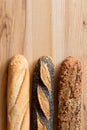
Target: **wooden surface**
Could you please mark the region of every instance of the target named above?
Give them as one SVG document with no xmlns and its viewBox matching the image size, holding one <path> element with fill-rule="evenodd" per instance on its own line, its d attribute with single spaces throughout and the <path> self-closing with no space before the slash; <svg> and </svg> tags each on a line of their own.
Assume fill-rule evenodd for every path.
<svg viewBox="0 0 87 130">
<path fill-rule="evenodd" d="M 69 55 L 74 56 L 78 58 L 82 61 L 83 67 L 83 86 L 82 84 L 83 92 L 83 122 L 84 126 L 83 130 L 87 130 L 87 87 L 86 83 L 87 79 L 87 0 L 33 0 L 0 0 L 0 130 L 6 130 L 6 95 L 7 85 L 6 87 L 7 79 L 7 66 L 10 58 L 14 55 L 20 53 L 25 55 L 29 63 L 30 71 L 31 75 L 33 69 L 34 63 L 40 56 L 44 55 L 48 55 L 52 56 L 55 66 L 56 70 L 57 69 L 62 60 Z"/>
</svg>

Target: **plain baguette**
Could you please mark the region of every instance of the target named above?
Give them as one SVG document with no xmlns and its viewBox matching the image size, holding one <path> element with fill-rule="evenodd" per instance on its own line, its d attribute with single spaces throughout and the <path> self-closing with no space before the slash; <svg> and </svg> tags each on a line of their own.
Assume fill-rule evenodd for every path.
<svg viewBox="0 0 87 130">
<path fill-rule="evenodd" d="M 40 58 L 37 63 L 34 71 L 33 82 L 33 87 L 32 91 L 33 89 L 32 96 L 33 94 L 32 105 L 32 130 L 53 130 L 53 124 L 54 108 L 54 66 L 51 59 L 49 58 L 50 57 L 44 56 Z"/>
<path fill-rule="evenodd" d="M 8 78 L 7 95 L 7 130 L 29 130 L 30 128 L 30 117 L 29 100 L 29 72 L 28 65 L 27 61 L 24 56 L 20 55 L 17 55 L 13 57 L 10 62 L 8 68 Z"/>
<path fill-rule="evenodd" d="M 82 87 L 82 68 L 81 63 L 78 59 L 71 57 L 69 57 L 65 59 L 62 64 L 60 70 L 59 83 L 58 90 L 59 88 L 58 95 L 58 130 L 82 130 L 82 123 L 81 114 L 82 116 L 81 111 L 81 103 Z"/>
</svg>

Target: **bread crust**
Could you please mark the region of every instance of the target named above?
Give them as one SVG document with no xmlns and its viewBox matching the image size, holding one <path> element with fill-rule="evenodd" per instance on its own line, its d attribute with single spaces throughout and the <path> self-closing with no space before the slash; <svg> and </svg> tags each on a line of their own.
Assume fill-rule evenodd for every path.
<svg viewBox="0 0 87 130">
<path fill-rule="evenodd" d="M 65 59 L 61 65 L 60 70 L 59 80 L 58 87 L 58 130 L 82 130 L 82 126 L 81 111 L 82 111 L 81 108 L 82 92 L 82 67 L 81 63 L 78 59 L 71 57 L 69 57 Z"/>
<path fill-rule="evenodd" d="M 8 78 L 7 95 L 7 130 L 25 130 L 23 129 L 29 130 L 30 128 L 29 124 L 30 120 L 30 116 L 29 101 L 29 86 L 30 88 L 29 79 L 29 72 L 28 65 L 27 61 L 24 56 L 20 55 L 17 55 L 13 57 L 10 61 L 8 68 Z"/>
<path fill-rule="evenodd" d="M 51 59 L 49 57 L 45 56 L 44 56 L 40 58 L 37 63 L 35 67 L 33 79 L 33 81 L 32 96 L 33 96 L 32 101 L 32 130 L 53 130 L 53 123 L 54 107 L 54 66 Z"/>
</svg>

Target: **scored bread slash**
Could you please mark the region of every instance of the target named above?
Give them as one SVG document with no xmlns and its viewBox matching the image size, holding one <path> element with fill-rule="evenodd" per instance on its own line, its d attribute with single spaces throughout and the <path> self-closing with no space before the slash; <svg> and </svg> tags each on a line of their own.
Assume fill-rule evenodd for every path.
<svg viewBox="0 0 87 130">
<path fill-rule="evenodd" d="M 48 56 L 44 56 L 40 58 L 37 63 L 34 71 L 33 80 L 32 97 L 32 120 L 31 118 L 32 126 L 32 130 L 53 130 L 53 124 L 54 108 L 54 66 L 52 62 L 51 58 L 47 57 Z"/>
<path fill-rule="evenodd" d="M 30 88 L 29 79 L 29 74 L 28 63 L 25 57 L 21 55 L 17 55 L 13 57 L 10 61 L 8 68 L 8 77 L 7 94 L 7 130 L 25 130 L 23 129 L 29 130 L 30 128 L 30 117 L 29 100 L 29 86 Z"/>
<path fill-rule="evenodd" d="M 81 111 L 82 111 L 81 108 L 82 86 L 82 68 L 81 63 L 78 59 L 71 57 L 69 57 L 65 59 L 61 65 L 60 70 L 59 78 L 58 89 L 58 130 L 82 130 L 82 126 Z"/>
</svg>

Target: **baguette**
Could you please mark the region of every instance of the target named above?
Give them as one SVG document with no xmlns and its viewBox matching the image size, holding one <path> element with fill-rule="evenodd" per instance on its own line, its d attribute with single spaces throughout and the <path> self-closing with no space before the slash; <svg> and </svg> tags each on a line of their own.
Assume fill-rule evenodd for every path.
<svg viewBox="0 0 87 130">
<path fill-rule="evenodd" d="M 21 55 L 17 55 L 13 57 L 10 62 L 8 68 L 8 78 L 7 95 L 7 130 L 29 130 L 30 128 L 30 123 L 29 125 L 30 120 L 30 116 L 29 101 L 29 72 L 28 65 L 27 61 L 24 56 Z"/>
<path fill-rule="evenodd" d="M 32 96 L 33 96 L 32 101 L 32 130 L 53 130 L 53 123 L 54 107 L 54 67 L 52 62 L 51 59 L 46 56 L 44 56 L 40 58 L 37 63 L 34 71 L 33 83 L 33 87 Z"/>
<path fill-rule="evenodd" d="M 59 83 L 58 90 L 59 88 L 58 95 L 58 130 L 82 130 L 82 126 L 81 123 L 82 125 L 81 116 L 81 101 L 82 89 L 81 84 L 82 86 L 82 68 L 81 64 L 79 60 L 72 57 L 69 57 L 65 59 L 61 66 L 60 71 L 59 79 Z"/>
</svg>

